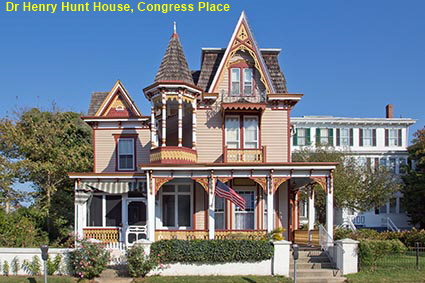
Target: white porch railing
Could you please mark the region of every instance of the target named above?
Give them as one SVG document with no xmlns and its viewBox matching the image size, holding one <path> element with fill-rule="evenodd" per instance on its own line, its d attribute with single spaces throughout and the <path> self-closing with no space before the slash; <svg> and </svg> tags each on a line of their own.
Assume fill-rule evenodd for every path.
<svg viewBox="0 0 425 283">
<path fill-rule="evenodd" d="M 395 232 L 399 232 L 400 230 L 396 225 L 391 219 L 392 218 L 388 217 L 386 219 L 386 223 L 387 229 L 392 231 Z"/>
<path fill-rule="evenodd" d="M 353 231 L 356 231 L 357 229 L 352 220 L 354 218 L 348 217 L 344 218 L 344 219 L 342 224 L 337 227 L 340 228 L 347 228 Z"/>
<path fill-rule="evenodd" d="M 333 238 L 332 238 L 324 227 L 323 225 L 319 225 L 319 242 L 322 249 L 323 250 L 326 252 L 327 252 L 329 247 L 332 246 L 333 246 Z"/>
</svg>

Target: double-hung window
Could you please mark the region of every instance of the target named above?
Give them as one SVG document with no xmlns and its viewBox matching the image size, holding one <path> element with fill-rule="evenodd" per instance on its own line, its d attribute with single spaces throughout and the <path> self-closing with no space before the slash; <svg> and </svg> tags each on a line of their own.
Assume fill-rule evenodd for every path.
<svg viewBox="0 0 425 283">
<path fill-rule="evenodd" d="M 228 148 L 240 148 L 240 117 L 238 116 L 227 116 L 225 122 L 225 124 L 226 144 Z"/>
<path fill-rule="evenodd" d="M 238 207 L 235 208 L 235 229 L 240 230 L 251 230 L 255 228 L 255 212 L 254 214 L 255 206 L 255 192 L 253 191 L 237 191 L 238 194 L 245 199 L 246 203 L 246 206 L 245 210 L 242 210 Z"/>
<path fill-rule="evenodd" d="M 214 216 L 215 220 L 215 229 L 221 230 L 225 229 L 225 199 L 217 196 L 215 196 L 215 212 Z"/>
<path fill-rule="evenodd" d="M 225 135 L 226 144 L 228 148 L 239 148 L 254 149 L 259 148 L 259 125 L 258 116 L 247 116 L 249 115 L 241 116 L 236 116 L 230 115 L 225 118 Z"/>
<path fill-rule="evenodd" d="M 402 130 L 400 129 L 385 129 L 385 146 L 402 146 Z"/>
<path fill-rule="evenodd" d="M 168 184 L 162 186 L 162 226 L 169 228 L 190 228 L 192 225 L 192 216 L 191 185 L 187 184 Z"/>
<path fill-rule="evenodd" d="M 316 128 L 316 144 L 319 145 L 333 145 L 333 129 L 323 128 Z"/>
<path fill-rule="evenodd" d="M 230 78 L 231 82 L 230 87 L 230 92 L 232 96 L 249 96 L 253 94 L 253 69 L 251 68 L 231 68 L 230 71 Z"/>
<path fill-rule="evenodd" d="M 336 145 L 339 146 L 353 146 L 353 129 L 346 128 L 342 128 L 340 129 L 336 129 L 336 134 L 337 136 L 336 141 Z"/>
<path fill-rule="evenodd" d="M 256 116 L 244 116 L 244 129 L 243 127 L 244 133 L 244 148 L 250 149 L 254 149 L 258 148 L 258 117 Z"/>
<path fill-rule="evenodd" d="M 376 129 L 359 129 L 359 146 L 370 147 L 372 146 L 376 146 Z"/>
<path fill-rule="evenodd" d="M 134 138 L 119 138 L 118 141 L 118 170 L 135 170 L 134 142 Z"/>
<path fill-rule="evenodd" d="M 293 137 L 293 145 L 296 146 L 303 146 L 310 145 L 310 129 L 308 128 L 297 128 L 295 133 Z"/>
</svg>

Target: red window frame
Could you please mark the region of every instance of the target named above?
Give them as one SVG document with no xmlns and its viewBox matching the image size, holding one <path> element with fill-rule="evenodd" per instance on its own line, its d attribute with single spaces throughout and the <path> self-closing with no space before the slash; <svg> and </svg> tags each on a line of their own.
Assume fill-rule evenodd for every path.
<svg viewBox="0 0 425 283">
<path fill-rule="evenodd" d="M 137 171 L 137 160 L 136 143 L 138 136 L 137 134 L 114 134 L 115 144 L 115 159 L 116 163 L 115 167 L 116 171 L 125 172 L 132 172 Z M 134 160 L 133 169 L 120 169 L 119 164 L 119 147 L 118 149 L 120 139 L 132 139 L 133 141 L 133 158 Z"/>
<path fill-rule="evenodd" d="M 240 62 L 238 63 L 233 64 L 228 68 L 229 78 L 229 96 L 239 97 L 250 96 L 254 96 L 255 82 L 254 77 L 255 73 L 255 69 L 251 66 L 250 66 L 245 62 Z M 244 91 L 244 70 L 246 69 L 251 69 L 252 71 L 252 75 L 251 86 L 252 90 L 250 94 L 245 94 Z M 233 94 L 232 91 L 232 69 L 239 69 L 239 94 Z"/>
</svg>

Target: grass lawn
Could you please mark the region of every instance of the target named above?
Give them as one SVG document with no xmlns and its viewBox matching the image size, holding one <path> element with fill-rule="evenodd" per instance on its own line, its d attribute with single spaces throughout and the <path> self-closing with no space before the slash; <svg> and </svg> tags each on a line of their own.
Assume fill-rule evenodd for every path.
<svg viewBox="0 0 425 283">
<path fill-rule="evenodd" d="M 172 282 L 193 283 L 211 283 L 215 282 L 226 283 L 267 283 L 288 282 L 292 282 L 291 279 L 280 276 L 156 276 L 148 278 L 145 282 L 154 283 L 168 283 Z"/>
<path fill-rule="evenodd" d="M 350 283 L 369 283 L 382 282 L 387 283 L 400 282 L 413 282 L 417 283 L 421 282 L 425 282 L 425 270 L 416 270 L 412 269 L 408 270 L 405 269 L 401 270 L 390 270 L 392 271 L 387 270 L 367 271 L 361 271 L 356 274 L 347 275 L 348 281 Z"/>
</svg>

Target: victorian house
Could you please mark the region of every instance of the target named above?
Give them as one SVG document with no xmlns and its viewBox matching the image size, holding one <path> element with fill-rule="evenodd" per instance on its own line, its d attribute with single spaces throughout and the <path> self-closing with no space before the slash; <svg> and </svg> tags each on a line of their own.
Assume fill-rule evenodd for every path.
<svg viewBox="0 0 425 283">
<path fill-rule="evenodd" d="M 75 182 L 75 231 L 78 235 L 106 242 L 119 242 L 129 245 L 140 239 L 155 241 L 161 239 L 220 239 L 243 234 L 252 238 L 263 237 L 266 232 L 283 226 L 285 238 L 291 240 L 299 224 L 298 189 L 317 183 L 326 191 L 328 241 L 332 241 L 333 223 L 333 190 L 332 173 L 337 163 L 291 163 L 291 110 L 303 96 L 287 92 L 285 79 L 278 62 L 279 49 L 258 48 L 244 13 L 242 13 L 227 46 L 223 48 L 202 48 L 200 71 L 190 71 L 178 35 L 174 30 L 153 83 L 142 91 L 152 109 L 148 117 L 142 114 L 121 82 L 117 82 L 109 92 L 92 93 L 88 115 L 82 118 L 93 128 L 94 171 L 90 173 L 68 173 Z M 242 210 L 231 202 L 215 195 L 216 180 L 225 183 L 246 200 L 246 208 Z M 310 229 L 313 229 L 314 203 L 310 200 Z"/>
</svg>

